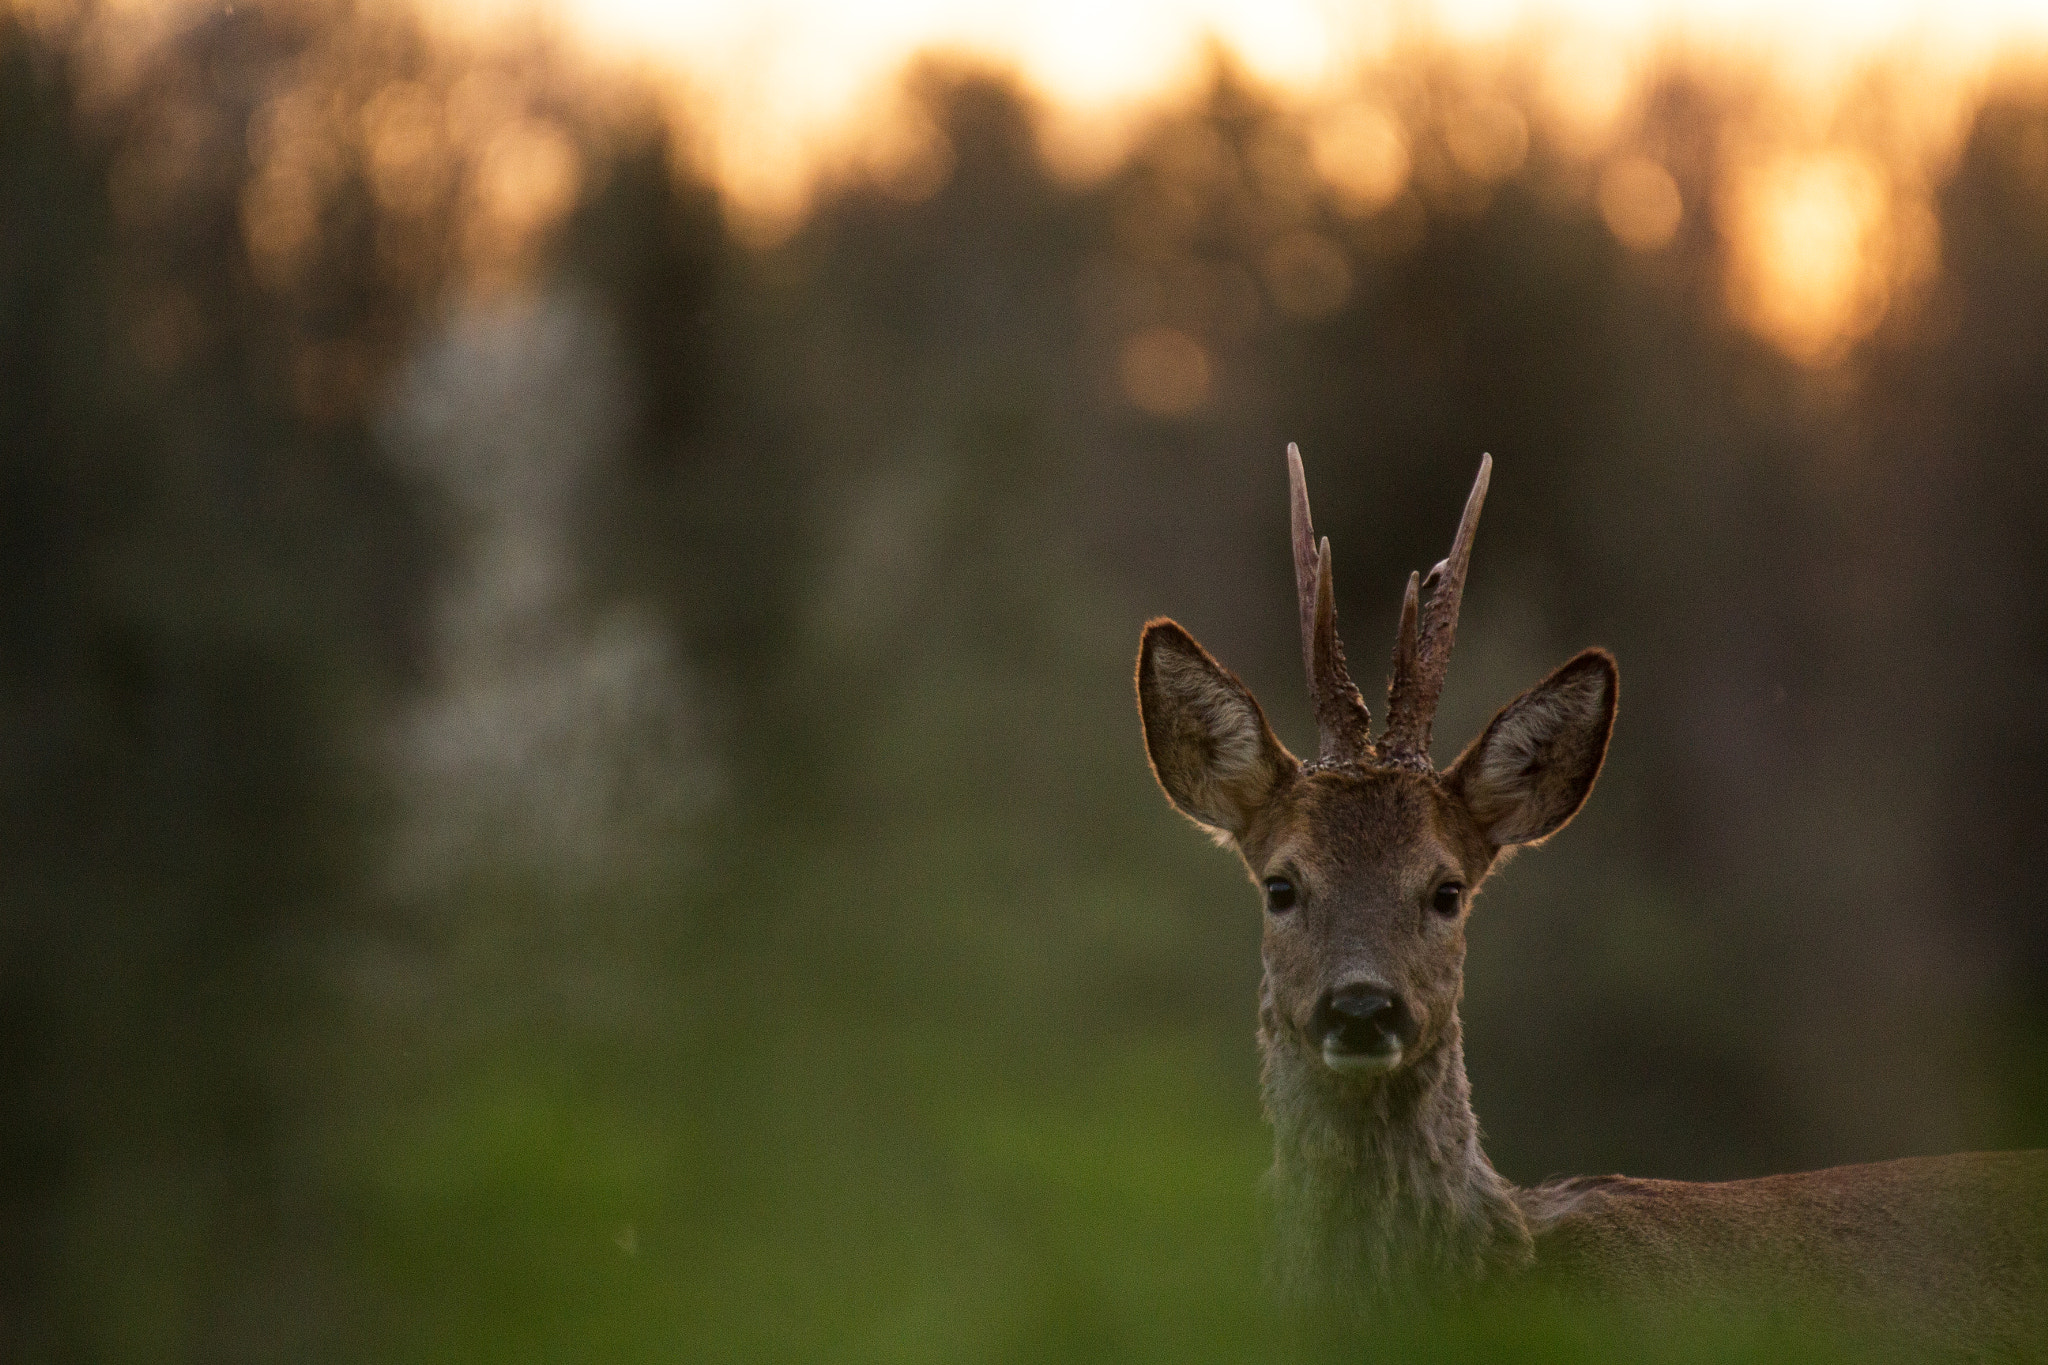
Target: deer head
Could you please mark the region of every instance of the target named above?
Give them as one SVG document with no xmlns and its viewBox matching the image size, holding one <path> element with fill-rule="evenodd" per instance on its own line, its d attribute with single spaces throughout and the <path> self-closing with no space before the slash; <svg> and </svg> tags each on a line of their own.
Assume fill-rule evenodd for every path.
<svg viewBox="0 0 2048 1365">
<path fill-rule="evenodd" d="M 1135 676 L 1146 745 L 1154 773 L 1172 805 L 1239 853 L 1264 898 L 1262 1036 L 1269 1064 L 1320 1077 L 1325 1087 L 1375 1087 L 1420 1064 L 1457 1036 L 1467 917 L 1473 895 L 1505 851 L 1544 840 L 1569 821 L 1587 798 L 1603 762 L 1615 715 L 1618 675 L 1612 656 L 1597 648 L 1582 652 L 1504 707 L 1456 761 L 1439 773 L 1429 759 L 1431 728 L 1454 636 L 1473 535 L 1490 479 L 1491 457 L 1484 457 L 1448 556 L 1424 577 L 1409 576 L 1393 660 L 1385 730 L 1372 741 L 1367 708 L 1350 678 L 1337 632 L 1329 541 L 1315 541 L 1300 454 L 1289 446 L 1293 544 L 1305 665 L 1318 728 L 1316 758 L 1299 762 L 1277 739 L 1252 693 L 1173 620 L 1155 619 L 1144 630 Z"/>
</svg>

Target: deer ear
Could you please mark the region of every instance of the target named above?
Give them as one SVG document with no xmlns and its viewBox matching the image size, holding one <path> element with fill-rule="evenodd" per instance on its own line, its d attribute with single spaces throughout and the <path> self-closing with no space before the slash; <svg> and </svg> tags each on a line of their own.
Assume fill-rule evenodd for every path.
<svg viewBox="0 0 2048 1365">
<path fill-rule="evenodd" d="M 1610 653 L 1591 648 L 1579 654 L 1503 708 L 1445 774 L 1446 786 L 1462 799 L 1496 848 L 1539 842 L 1563 827 L 1583 805 L 1601 768 L 1612 731 L 1618 692 L 1618 669 Z"/>
<path fill-rule="evenodd" d="M 1157 780 L 1173 805 L 1196 822 L 1237 839 L 1245 834 L 1257 812 L 1299 765 L 1274 735 L 1252 693 L 1173 620 L 1157 619 L 1145 626 L 1137 664 L 1136 685 L 1147 750 Z"/>
</svg>

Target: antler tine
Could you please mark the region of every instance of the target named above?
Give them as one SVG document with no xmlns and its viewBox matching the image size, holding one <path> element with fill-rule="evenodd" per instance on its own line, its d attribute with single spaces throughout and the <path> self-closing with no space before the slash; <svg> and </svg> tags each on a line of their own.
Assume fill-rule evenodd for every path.
<svg viewBox="0 0 2048 1365">
<path fill-rule="evenodd" d="M 1411 694 L 1417 665 L 1419 576 L 1411 571 L 1405 588 L 1395 647 L 1390 685 L 1390 704 L 1395 697 Z M 1390 708 L 1388 735 L 1393 735 L 1396 713 Z"/>
<path fill-rule="evenodd" d="M 1297 444 L 1290 442 L 1287 447 L 1290 494 L 1290 511 L 1293 560 L 1297 585 L 1304 667 L 1314 700 L 1316 673 L 1313 646 L 1315 631 L 1318 576 L 1318 559 L 1302 462 Z"/>
<path fill-rule="evenodd" d="M 1417 582 L 1411 575 L 1389 693 L 1387 728 L 1380 745 L 1383 761 L 1398 766 L 1430 770 L 1429 751 L 1434 714 L 1443 688 L 1458 618 L 1474 535 L 1490 481 L 1492 459 L 1484 454 L 1449 555 L 1431 569 L 1427 579 L 1434 587 L 1417 625 L 1415 613 Z"/>
<path fill-rule="evenodd" d="M 1335 766 L 1370 759 L 1369 714 L 1362 697 L 1350 680 L 1337 628 L 1330 550 L 1327 536 L 1318 543 L 1314 536 L 1304 474 L 1298 447 L 1291 443 L 1288 448 L 1292 541 L 1302 628 L 1304 664 L 1318 730 L 1318 762 Z"/>
<path fill-rule="evenodd" d="M 1330 543 L 1326 536 L 1319 542 L 1311 654 L 1311 685 L 1319 731 L 1318 761 L 1329 766 L 1366 762 L 1373 756 L 1368 737 L 1369 715 L 1361 695 L 1349 677 L 1342 645 L 1337 631 Z"/>
</svg>

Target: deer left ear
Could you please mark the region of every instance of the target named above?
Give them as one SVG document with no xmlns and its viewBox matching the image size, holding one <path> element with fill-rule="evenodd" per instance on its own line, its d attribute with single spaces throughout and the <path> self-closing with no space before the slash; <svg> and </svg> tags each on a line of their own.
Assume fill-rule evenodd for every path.
<svg viewBox="0 0 2048 1365">
<path fill-rule="evenodd" d="M 1137 663 L 1136 685 L 1147 750 L 1155 775 L 1171 804 L 1196 822 L 1234 838 L 1242 838 L 1256 815 L 1298 765 L 1272 731 L 1252 693 L 1175 622 L 1163 618 L 1147 623 Z"/>
<path fill-rule="evenodd" d="M 1611 654 L 1596 648 L 1580 653 L 1500 711 L 1486 729 L 1444 774 L 1445 785 L 1463 800 L 1495 848 L 1540 842 L 1567 824 L 1588 797 L 1604 761 L 1615 719 L 1619 672 Z"/>
</svg>

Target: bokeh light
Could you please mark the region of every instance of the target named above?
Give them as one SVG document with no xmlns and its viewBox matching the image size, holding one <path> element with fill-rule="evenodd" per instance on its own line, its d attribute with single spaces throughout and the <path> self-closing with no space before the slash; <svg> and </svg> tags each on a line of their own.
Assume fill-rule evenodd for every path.
<svg viewBox="0 0 2048 1365">
<path fill-rule="evenodd" d="M 1647 6 L 1606 0 L 1444 0 L 1422 5 L 1136 0 L 1107 4 L 779 1 L 748 5 L 561 0 L 537 10 L 602 55 L 664 73 L 696 130 L 692 154 L 723 190 L 734 222 L 755 242 L 778 241 L 796 225 L 820 183 L 856 175 L 919 197 L 944 178 L 949 153 L 898 84 L 906 69 L 932 58 L 1011 71 L 1039 100 L 1040 149 L 1053 165 L 1078 178 L 1103 174 L 1129 152 L 1150 117 L 1194 97 L 1219 59 L 1308 119 L 1310 162 L 1323 182 L 1362 214 L 1392 203 L 1417 171 L 1411 150 L 1418 135 L 1438 135 L 1455 174 L 1481 185 L 1518 173 L 1536 137 L 1563 154 L 1596 160 L 1593 200 L 1621 242 L 1652 251 L 1676 233 L 1685 196 L 1651 149 L 1633 147 L 1646 86 L 1678 60 L 1712 81 L 1775 91 L 1773 117 L 1699 189 L 1731 248 L 1728 295 L 1738 317 L 1797 356 L 1819 363 L 1880 322 L 1895 294 L 1928 274 L 1919 195 L 1952 153 L 1961 114 L 1995 73 L 2039 59 L 2048 44 L 2048 9 L 2020 0 L 1948 5 L 1915 0 L 1789 6 L 1752 0 L 1669 0 Z M 1422 53 L 1456 54 L 1470 76 L 1464 93 L 1397 110 L 1383 96 L 1402 84 L 1398 72 Z M 530 21 L 536 8 L 487 0 L 430 0 L 429 12 L 465 32 Z M 1855 115 L 1872 71 L 1887 72 L 1896 115 L 1880 136 Z M 288 178 L 265 201 L 264 233 L 281 245 L 291 239 L 295 203 Z"/>
<path fill-rule="evenodd" d="M 1710 219 L 1729 245 L 1727 296 L 1735 315 L 1797 357 L 1820 364 L 1875 326 L 1939 266 L 1926 201 L 1982 92 L 2048 55 L 2048 8 L 2018 0 L 1777 5 L 1755 0 L 1547 0 L 1439 0 L 1421 5 L 1165 0 L 1094 3 L 777 0 L 742 6 L 698 0 L 417 0 L 439 31 L 490 47 L 537 31 L 560 32 L 605 65 L 653 78 L 685 133 L 678 154 L 720 188 L 732 225 L 757 246 L 786 239 L 822 186 L 858 179 L 912 203 L 932 194 L 951 171 L 951 153 L 905 76 L 930 62 L 1006 72 L 1036 99 L 1038 151 L 1061 174 L 1087 181 L 1119 165 L 1163 112 L 1187 105 L 1223 63 L 1303 122 L 1314 176 L 1358 215 L 1384 210 L 1420 175 L 1477 204 L 1486 185 L 1521 172 L 1533 146 L 1586 163 L 1586 197 L 1622 243 L 1647 252 L 1669 241 L 1688 210 Z M 242 205 L 251 245 L 268 278 L 290 279 L 315 229 L 320 198 L 338 172 L 335 147 L 359 142 L 379 202 L 399 214 L 423 212 L 454 186 L 464 160 L 465 253 L 479 268 L 529 247 L 571 202 L 580 173 L 574 144 L 544 119 L 519 122 L 502 85 L 470 80 L 441 107 L 425 85 L 402 80 L 367 97 L 344 129 L 335 110 L 300 107 L 282 91 L 251 138 L 259 175 Z M 1759 112 L 1696 186 L 1683 190 L 1657 148 L 1640 144 L 1648 94 L 1672 70 L 1750 100 Z M 102 9 L 102 57 L 116 70 L 187 6 L 131 0 Z M 191 131 L 167 121 L 130 179 L 129 202 L 158 202 Z M 1455 62 L 1461 88 L 1418 92 L 1407 74 L 1422 60 Z M 41 0 L 45 18 L 72 13 L 68 0 Z M 1441 147 L 1448 165 L 1417 160 L 1417 147 Z"/>
<path fill-rule="evenodd" d="M 1618 158 L 1601 173 L 1598 192 L 1601 215 L 1618 239 L 1639 250 L 1653 250 L 1668 243 L 1677 230 L 1683 210 L 1682 197 L 1670 173 L 1653 160 L 1636 154 Z"/>
</svg>

